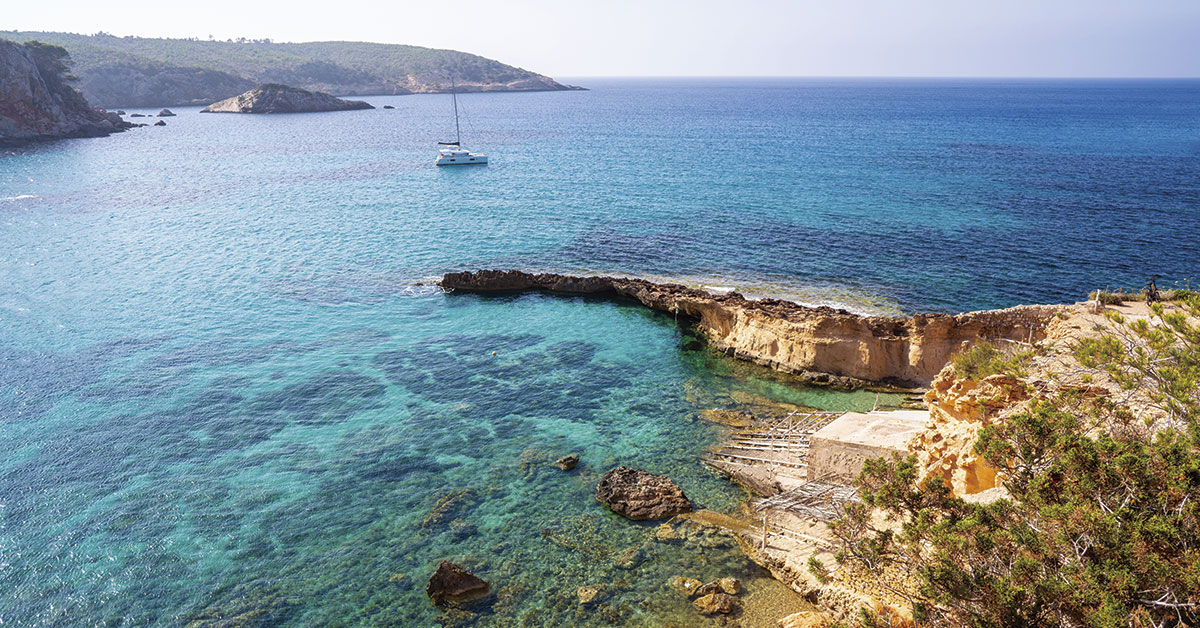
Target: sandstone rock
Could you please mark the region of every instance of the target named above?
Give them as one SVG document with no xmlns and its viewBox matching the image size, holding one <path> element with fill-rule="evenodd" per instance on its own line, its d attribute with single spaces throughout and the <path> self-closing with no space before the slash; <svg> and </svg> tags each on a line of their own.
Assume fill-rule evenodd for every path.
<svg viewBox="0 0 1200 628">
<path fill-rule="evenodd" d="M 162 108 L 156 117 L 172 117 L 177 116 L 167 108 Z"/>
<path fill-rule="evenodd" d="M 613 469 L 606 473 L 597 486 L 596 499 L 606 505 L 616 513 L 635 520 L 646 520 L 659 519 L 694 510 L 694 508 L 681 489 L 669 478 L 621 466 Z"/>
<path fill-rule="evenodd" d="M 995 468 L 975 452 L 974 447 L 980 429 L 992 423 L 998 411 L 1015 405 L 1029 399 L 1028 391 L 1017 379 L 1004 375 L 995 375 L 976 381 L 958 376 L 952 366 L 947 366 L 935 379 L 925 397 L 929 410 L 929 421 L 924 430 L 909 442 L 909 449 L 916 452 L 924 477 L 937 476 L 943 479 L 957 496 L 968 496 L 997 488 L 1003 480 Z"/>
<path fill-rule="evenodd" d="M 692 602 L 697 611 L 704 615 L 729 614 L 733 612 L 737 606 L 736 599 L 730 595 L 723 593 L 712 593 L 700 597 Z"/>
<path fill-rule="evenodd" d="M 363 101 L 343 100 L 329 94 L 305 90 L 278 84 L 265 84 L 240 95 L 207 106 L 201 111 L 211 113 L 294 113 L 339 111 L 361 109 L 373 109 L 374 107 Z"/>
<path fill-rule="evenodd" d="M 833 618 L 826 614 L 819 611 L 802 611 L 780 619 L 777 624 L 778 628 L 827 628 L 833 624 Z"/>
<path fill-rule="evenodd" d="M 576 593 L 580 603 L 585 606 L 603 601 L 607 596 L 607 589 L 602 585 L 591 585 L 587 586 L 582 586 L 578 588 Z"/>
<path fill-rule="evenodd" d="M 480 597 L 487 594 L 490 587 L 489 583 L 479 578 L 457 565 L 449 561 L 442 561 L 437 569 L 430 579 L 426 589 L 427 594 L 437 605 L 445 602 L 464 601 Z"/>
<path fill-rule="evenodd" d="M 713 409 L 699 411 L 700 417 L 711 422 L 717 423 L 733 427 L 742 428 L 751 426 L 754 418 L 750 413 L 727 410 Z"/>
<path fill-rule="evenodd" d="M 724 578 L 720 578 L 716 581 L 719 585 L 723 592 L 732 595 L 740 594 L 741 587 L 741 583 L 738 579 L 730 577 L 726 577 Z"/>
<path fill-rule="evenodd" d="M 702 581 L 692 578 L 676 576 L 668 579 L 668 586 L 691 597 L 702 585 Z"/>
<path fill-rule="evenodd" d="M 715 294 L 677 284 L 661 284 L 639 279 L 538 274 L 510 271 L 485 271 L 445 274 L 441 286 L 460 291 L 540 291 L 608 295 L 634 299 L 644 305 L 692 321 L 714 347 L 735 356 L 803 376 L 823 375 L 827 383 L 845 385 L 857 380 L 926 386 L 963 343 L 987 339 L 1037 340 L 1043 338 L 1048 324 L 1067 306 L 1020 306 L 1009 309 L 958 314 L 920 314 L 907 318 L 858 315 L 829 307 L 810 307 L 776 299 L 749 300 L 737 293 Z"/>
<path fill-rule="evenodd" d="M 569 455 L 558 458 L 555 463 L 561 470 L 568 471 L 573 469 L 579 464 L 580 460 L 579 456 L 574 454 Z"/>
</svg>

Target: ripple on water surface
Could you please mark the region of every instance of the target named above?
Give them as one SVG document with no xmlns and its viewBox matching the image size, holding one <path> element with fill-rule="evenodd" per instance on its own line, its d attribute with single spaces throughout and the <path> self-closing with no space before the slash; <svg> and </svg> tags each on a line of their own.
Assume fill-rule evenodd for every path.
<svg viewBox="0 0 1200 628">
<path fill-rule="evenodd" d="M 669 618 L 697 619 L 688 600 L 667 586 L 670 577 L 738 577 L 747 583 L 746 603 L 767 599 L 781 610 L 804 605 L 741 555 L 730 536 L 699 527 L 666 542 L 655 539 L 656 523 L 629 522 L 607 511 L 592 497 L 601 473 L 621 463 L 672 476 L 695 502 L 712 510 L 731 511 L 746 495 L 699 463 L 696 455 L 718 438 L 718 428 L 696 418 L 698 409 L 775 402 L 864 408 L 874 396 L 809 391 L 784 376 L 721 356 L 664 315 L 636 306 L 581 298 L 448 296 L 436 294 L 392 302 L 436 313 L 398 326 L 297 330 L 292 341 L 237 339 L 199 341 L 169 338 L 91 346 L 44 361 L 20 355 L 6 362 L 28 383 L 59 373 L 59 380 L 25 392 L 51 400 L 37 416 L 16 417 L 5 443 L 27 439 L 30 444 L 2 464 L 5 548 L 21 551 L 3 575 L 10 617 L 36 626 L 91 619 L 112 624 L 215 623 L 235 616 L 258 617 L 270 625 L 546 625 L 655 625 Z M 430 605 L 422 587 L 441 559 L 454 559 L 494 583 L 494 595 L 466 608 L 443 612 Z M 603 602 L 583 606 L 575 590 L 582 586 L 603 586 Z M 581 454 L 581 467 L 564 473 L 552 461 L 568 452 Z M 61 378 L 64 362 L 77 377 Z"/>
</svg>

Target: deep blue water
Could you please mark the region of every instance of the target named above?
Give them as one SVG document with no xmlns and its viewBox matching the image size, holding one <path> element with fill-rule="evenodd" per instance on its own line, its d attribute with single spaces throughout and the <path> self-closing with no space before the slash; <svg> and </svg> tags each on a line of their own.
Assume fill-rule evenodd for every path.
<svg viewBox="0 0 1200 628">
<path fill-rule="evenodd" d="M 286 116 L 202 115 L 183 107 L 167 123 L 105 138 L 57 142 L 0 155 L 0 500 L 0 617 L 5 625 L 176 625 L 241 616 L 251 625 L 646 624 L 691 611 L 664 587 L 669 575 L 740 575 L 766 596 L 772 585 L 719 539 L 678 546 L 651 541 L 652 527 L 624 522 L 591 499 L 598 474 L 618 463 L 671 474 L 697 503 L 728 512 L 745 496 L 695 460 L 719 430 L 694 418 L 699 409 L 787 402 L 832 409 L 871 406 L 875 397 L 806 389 L 783 377 L 715 354 L 668 316 L 625 304 L 578 298 L 445 295 L 423 284 L 449 270 L 502 267 L 666 277 L 872 311 L 964 310 L 1080 299 L 1090 289 L 1195 278 L 1200 270 L 1200 81 L 581 80 L 592 92 L 464 95 L 464 142 L 491 155 L 487 168 L 435 169 L 433 142 L 453 132 L 446 96 L 367 97 L 397 109 Z M 500 585 L 494 604 L 477 615 L 441 616 L 423 596 L 424 580 L 442 558 L 461 560 Z M 600 582 L 616 590 L 604 614 L 579 608 L 574 588 Z M 569 451 L 583 454 L 581 471 L 563 475 L 549 461 Z M 638 547 L 636 568 L 620 557 Z"/>
</svg>

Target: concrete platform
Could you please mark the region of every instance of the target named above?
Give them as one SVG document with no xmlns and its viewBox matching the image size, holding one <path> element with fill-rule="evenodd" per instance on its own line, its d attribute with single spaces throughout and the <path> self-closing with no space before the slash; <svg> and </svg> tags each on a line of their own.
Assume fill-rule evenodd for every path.
<svg viewBox="0 0 1200 628">
<path fill-rule="evenodd" d="M 894 452 L 907 455 L 906 443 L 924 429 L 929 417 L 928 411 L 878 411 L 867 413 L 846 413 L 813 434 L 810 440 L 808 476 L 810 480 L 820 479 L 850 481 L 858 475 L 866 459 L 889 456 Z"/>
</svg>

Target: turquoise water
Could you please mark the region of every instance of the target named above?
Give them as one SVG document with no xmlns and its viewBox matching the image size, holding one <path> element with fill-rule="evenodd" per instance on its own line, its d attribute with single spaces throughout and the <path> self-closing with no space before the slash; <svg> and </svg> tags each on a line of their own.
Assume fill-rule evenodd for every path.
<svg viewBox="0 0 1200 628">
<path fill-rule="evenodd" d="M 492 157 L 486 169 L 434 169 L 432 143 L 452 130 L 444 97 L 368 97 L 397 109 L 290 116 L 200 115 L 184 107 L 165 127 L 43 145 L 0 156 L 0 449 L 0 617 L 6 625 L 175 625 L 240 617 L 248 625 L 651 625 L 692 612 L 664 584 L 671 575 L 742 577 L 763 592 L 770 587 L 725 539 L 700 535 L 683 545 L 652 541 L 653 527 L 619 520 L 591 498 L 600 473 L 619 463 L 670 474 L 700 505 L 728 512 L 745 496 L 695 460 L 720 432 L 694 415 L 705 408 L 786 402 L 835 409 L 871 407 L 875 395 L 821 392 L 716 354 L 669 316 L 630 305 L 574 297 L 445 295 L 427 284 L 446 270 L 503 267 L 667 277 L 873 311 L 961 310 L 1073 299 L 1098 285 L 1139 285 L 1151 271 L 1172 280 L 1195 276 L 1200 232 L 1200 82 L 1061 83 L 794 81 L 604 81 L 588 92 L 465 96 L 464 140 Z M 424 581 L 443 558 L 459 560 L 498 585 L 495 598 L 469 612 L 442 614 L 424 597 Z M 615 591 L 599 612 L 579 607 L 575 588 L 606 583 Z M 584 459 L 578 472 L 559 472 L 552 459 L 574 451 Z"/>
</svg>

